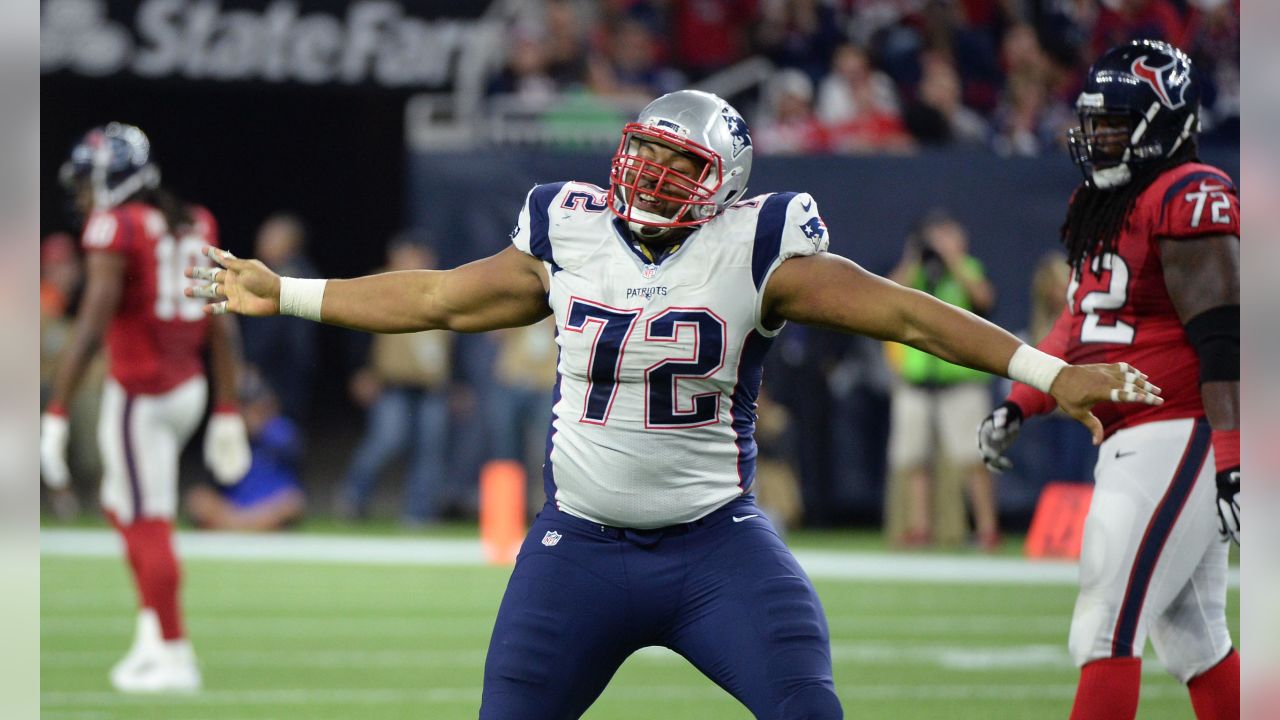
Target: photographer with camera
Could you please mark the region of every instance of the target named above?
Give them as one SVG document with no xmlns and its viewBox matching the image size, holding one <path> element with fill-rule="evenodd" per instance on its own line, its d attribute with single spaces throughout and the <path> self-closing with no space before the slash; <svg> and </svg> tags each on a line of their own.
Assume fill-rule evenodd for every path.
<svg viewBox="0 0 1280 720">
<path fill-rule="evenodd" d="M 981 417 L 989 403 L 988 374 L 949 363 L 910 346 L 901 346 L 900 362 L 896 364 L 900 378 L 893 391 L 889 460 L 890 474 L 885 504 L 886 532 L 891 544 L 903 547 L 959 544 L 967 537 L 967 527 L 961 489 L 966 481 L 978 547 L 991 552 L 999 546 L 995 498 L 991 476 L 972 447 L 972 418 Z M 897 283 L 929 294 L 945 302 L 982 315 L 993 309 L 996 291 L 985 276 L 981 262 L 968 253 L 968 238 L 964 225 L 941 209 L 927 212 L 907 240 L 902 259 L 888 277 Z"/>
</svg>

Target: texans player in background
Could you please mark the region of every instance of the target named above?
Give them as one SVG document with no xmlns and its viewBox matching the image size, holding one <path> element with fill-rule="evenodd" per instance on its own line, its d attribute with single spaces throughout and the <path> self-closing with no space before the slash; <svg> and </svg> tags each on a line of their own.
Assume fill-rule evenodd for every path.
<svg viewBox="0 0 1280 720">
<path fill-rule="evenodd" d="M 453 270 L 395 272 L 347 280 L 305 280 L 277 276 L 261 263 L 208 251 L 225 269 L 192 268 L 190 276 L 212 282 L 187 292 L 215 300 L 209 311 L 264 315 L 283 313 L 377 333 L 440 329 L 473 332 L 531 324 L 553 313 L 560 353 L 543 476 L 547 500 L 524 543 L 499 610 L 486 662 L 480 717 L 486 720 L 560 720 L 581 717 L 630 653 L 649 645 L 665 646 L 682 655 L 761 718 L 824 720 L 843 716 L 833 684 L 828 629 L 814 587 L 752 498 L 757 449 L 753 435 L 763 356 L 788 319 L 911 344 L 962 364 L 1032 382 L 1057 398 L 1070 414 L 1101 432 L 1088 407 L 1105 398 L 1158 404 L 1158 389 L 1125 365 L 1072 366 L 1035 350 L 979 317 L 867 272 L 826 250 L 829 238 L 813 198 L 803 192 L 745 196 L 753 151 L 746 123 L 734 108 L 712 94 L 685 90 L 659 97 L 624 127 L 606 189 L 578 181 L 538 185 L 529 192 L 507 250 Z"/>
<path fill-rule="evenodd" d="M 1070 652 L 1082 671 L 1071 717 L 1075 720 L 1131 720 L 1138 705 L 1142 653 L 1148 634 L 1167 669 L 1187 686 L 1199 720 L 1239 718 L 1239 659 L 1229 636 L 1225 612 L 1229 537 L 1239 543 L 1239 202 L 1234 183 L 1223 171 L 1196 161 L 1200 89 L 1190 59 L 1165 42 L 1136 41 L 1109 51 L 1094 64 L 1077 103 L 1081 124 L 1069 133 L 1069 143 L 1086 179 L 1072 197 L 1062 233 L 1072 271 L 1066 307 L 1039 349 L 1072 362 L 1105 362 L 1121 357 L 1140 365 L 1163 390 L 1166 402 L 1158 406 L 1102 404 L 1095 409 L 1106 433 L 1095 470 L 1096 486 L 1085 527 L 1080 565 L 1080 589 L 1070 630 Z M 1026 418 L 1053 410 L 1054 399 L 1021 383 L 979 427 L 979 447 L 992 469 L 1009 469 L 1006 451 Z"/>
<path fill-rule="evenodd" d="M 192 648 L 185 635 L 179 601 L 180 570 L 173 546 L 173 521 L 176 509 L 179 455 L 204 415 L 208 391 L 202 354 L 208 344 L 215 404 L 205 432 L 204 458 L 215 478 L 224 483 L 237 482 L 249 468 L 250 456 L 243 422 L 236 406 L 236 374 L 240 359 L 233 326 L 220 317 L 211 322 L 198 303 L 183 296 L 183 267 L 201 260 L 201 249 L 218 242 L 215 220 L 206 208 L 181 202 L 159 186 L 159 169 L 151 162 L 149 138 L 135 126 L 113 123 L 89 131 L 72 151 L 60 174 L 79 215 L 86 218 L 81 242 L 86 253 L 87 281 L 72 339 L 61 356 L 41 428 L 42 479 L 52 488 L 65 487 L 70 479 L 65 458 L 68 432 L 67 406 L 97 345 L 105 338 L 110 373 L 103 390 L 97 437 L 103 466 L 100 499 L 105 512 L 122 537 L 139 596 L 139 611 L 132 649 L 110 672 L 111 684 L 122 692 L 194 691 L 202 684 Z"/>
</svg>

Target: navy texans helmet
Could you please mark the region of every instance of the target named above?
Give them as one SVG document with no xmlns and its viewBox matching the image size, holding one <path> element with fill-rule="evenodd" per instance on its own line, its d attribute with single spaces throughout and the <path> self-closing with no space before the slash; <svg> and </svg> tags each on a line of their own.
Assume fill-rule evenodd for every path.
<svg viewBox="0 0 1280 720">
<path fill-rule="evenodd" d="M 613 158 L 610 178 L 611 210 L 641 236 L 658 237 L 673 228 L 698 226 L 709 221 L 744 194 L 752 165 L 752 142 L 747 124 L 737 110 L 714 94 L 693 90 L 682 90 L 659 97 L 646 106 L 635 121 L 624 125 L 621 140 Z M 647 142 L 658 143 L 674 149 L 697 161 L 701 167 L 696 178 L 686 175 L 647 159 L 639 153 L 640 145 Z M 643 206 L 668 203 L 674 208 L 667 216 L 646 210 Z"/>
<path fill-rule="evenodd" d="M 1093 64 L 1077 103 L 1080 125 L 1069 130 L 1068 143 L 1073 159 L 1083 172 L 1087 184 L 1100 190 L 1122 186 L 1131 180 L 1133 167 L 1167 158 L 1199 131 L 1200 87 L 1189 57 L 1181 50 L 1163 41 L 1137 40 L 1108 51 Z"/>
<path fill-rule="evenodd" d="M 150 143 L 145 133 L 136 126 L 115 122 L 89 130 L 73 148 L 69 158 L 61 167 L 59 177 L 63 186 L 73 193 L 86 186 L 92 191 L 93 208 L 101 210 L 115 207 L 142 190 L 158 186 L 160 179 L 159 169 L 150 161 Z"/>
</svg>

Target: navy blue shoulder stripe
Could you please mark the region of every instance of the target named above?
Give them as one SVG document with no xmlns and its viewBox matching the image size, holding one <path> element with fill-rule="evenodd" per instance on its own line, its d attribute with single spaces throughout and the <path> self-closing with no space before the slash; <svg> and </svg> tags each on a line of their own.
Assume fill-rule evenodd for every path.
<svg viewBox="0 0 1280 720">
<path fill-rule="evenodd" d="M 1235 194 L 1236 190 L 1234 183 L 1222 173 L 1211 171 L 1198 171 L 1189 174 L 1174 182 L 1166 191 L 1162 200 L 1159 222 L 1163 222 L 1167 207 L 1172 200 L 1189 185 L 1198 181 L 1211 180 L 1221 183 Z"/>
<path fill-rule="evenodd" d="M 756 290 L 760 289 L 771 266 L 779 254 L 788 205 L 796 193 L 790 192 L 774 193 L 766 199 L 758 214 L 752 253 L 752 276 Z"/>
<path fill-rule="evenodd" d="M 549 206 L 566 183 L 559 182 L 537 186 L 531 191 L 528 202 L 530 215 L 530 251 L 536 257 L 551 264 L 554 270 L 559 270 L 559 266 L 555 263 L 552 246 L 549 236 Z"/>
</svg>

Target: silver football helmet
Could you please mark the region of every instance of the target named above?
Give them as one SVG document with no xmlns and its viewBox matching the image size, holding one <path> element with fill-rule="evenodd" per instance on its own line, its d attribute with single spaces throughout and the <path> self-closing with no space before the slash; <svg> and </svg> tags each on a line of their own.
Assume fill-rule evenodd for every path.
<svg viewBox="0 0 1280 720">
<path fill-rule="evenodd" d="M 752 142 L 746 122 L 732 106 L 714 94 L 695 90 L 682 90 L 659 97 L 646 106 L 635 121 L 624 126 L 620 143 L 612 161 L 610 180 L 611 210 L 641 237 L 658 238 L 673 228 L 697 226 L 708 221 L 744 195 L 752 164 Z M 672 169 L 639 154 L 644 143 L 659 143 L 689 157 L 701 168 L 696 177 Z M 639 206 L 672 208 L 665 215 Z"/>
</svg>

